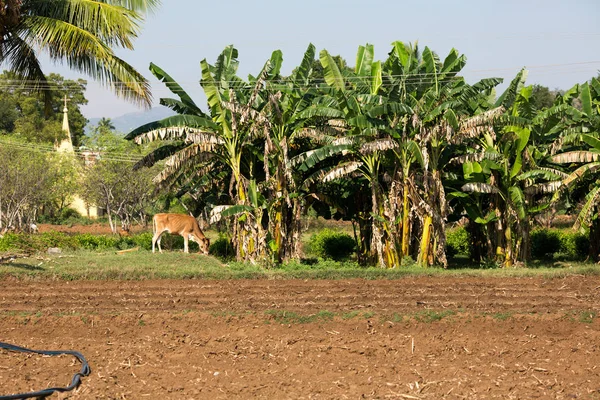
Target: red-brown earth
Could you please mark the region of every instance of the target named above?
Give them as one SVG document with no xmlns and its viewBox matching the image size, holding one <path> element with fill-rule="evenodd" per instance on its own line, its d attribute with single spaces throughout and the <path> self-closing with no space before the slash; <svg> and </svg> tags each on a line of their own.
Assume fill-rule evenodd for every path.
<svg viewBox="0 0 600 400">
<path fill-rule="evenodd" d="M 406 278 L 395 280 L 182 280 L 104 281 L 0 280 L 0 341 L 37 349 L 73 349 L 85 354 L 93 371 L 75 392 L 52 396 L 56 398 L 98 399 L 354 399 L 358 398 L 397 399 L 534 399 L 600 399 L 600 277 L 575 275 L 564 278 Z M 81 365 L 70 356 L 52 358 L 0 351 L 0 395 L 66 385 Z"/>
</svg>

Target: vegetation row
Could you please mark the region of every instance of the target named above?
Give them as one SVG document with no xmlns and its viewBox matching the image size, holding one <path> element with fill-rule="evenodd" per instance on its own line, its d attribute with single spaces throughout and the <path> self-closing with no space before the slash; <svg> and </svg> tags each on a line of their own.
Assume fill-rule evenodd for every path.
<svg viewBox="0 0 600 400">
<path fill-rule="evenodd" d="M 18 147 L 18 141 L 0 148 L 0 157 L 7 170 L 0 178 L 0 189 L 1 224 L 27 224 L 43 214 L 63 212 L 70 192 L 76 191 L 87 203 L 104 207 L 111 227 L 147 221 L 154 212 L 173 210 L 173 204 L 195 215 L 231 239 L 220 247 L 240 261 L 281 263 L 302 258 L 303 218 L 310 213 L 329 219 L 343 219 L 353 224 L 352 245 L 347 237 L 316 238 L 311 245 L 321 257 L 344 258 L 353 251 L 359 264 L 391 268 L 412 264 L 448 266 L 448 255 L 464 254 L 475 264 L 489 263 L 509 266 L 558 253 L 581 259 L 585 245 L 590 259 L 596 261 L 600 253 L 599 182 L 596 171 L 600 168 L 600 80 L 595 77 L 568 90 L 551 93 L 542 101 L 537 87 L 526 84 L 527 70 L 520 71 L 501 94 L 495 92 L 502 79 L 488 77 L 470 85 L 460 74 L 467 59 L 454 48 L 442 59 L 432 49 L 395 41 L 385 60 L 375 60 L 373 45 L 358 47 L 355 66 L 350 68 L 343 59 L 309 45 L 300 64 L 287 77 L 282 74 L 283 53 L 276 49 L 255 76 L 238 77 L 238 50 L 229 45 L 212 65 L 202 59 L 200 81 L 209 105 L 204 111 L 167 72 L 152 63 L 149 70 L 177 96 L 160 100 L 177 115 L 139 127 L 127 135 L 128 143 L 112 142 L 108 125 L 95 132 L 90 143 L 105 152 L 98 163 L 80 173 L 77 165 Z M 538 230 L 563 213 L 575 216 L 577 231 L 588 239 Z M 460 221 L 470 247 L 456 246 L 447 227 Z M 119 147 L 129 154 L 110 152 Z"/>
</svg>

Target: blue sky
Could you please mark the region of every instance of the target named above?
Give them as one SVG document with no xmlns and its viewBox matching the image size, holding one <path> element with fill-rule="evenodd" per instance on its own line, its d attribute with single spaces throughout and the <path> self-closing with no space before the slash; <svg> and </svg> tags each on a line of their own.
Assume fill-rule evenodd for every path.
<svg viewBox="0 0 600 400">
<path fill-rule="evenodd" d="M 528 84 L 538 83 L 552 88 L 567 89 L 596 75 L 600 69 L 600 0 L 454 0 L 405 1 L 307 0 L 291 2 L 266 0 L 248 1 L 207 2 L 198 0 L 163 0 L 163 5 L 152 15 L 148 16 L 133 51 L 118 51 L 119 55 L 151 80 L 156 105 L 160 97 L 172 97 L 169 91 L 152 76 L 148 69 L 150 62 L 157 64 L 178 81 L 201 107 L 206 109 L 205 98 L 199 85 L 201 60 L 205 58 L 212 64 L 226 45 L 233 44 L 239 51 L 239 75 L 257 74 L 274 49 L 282 50 L 284 58 L 283 73 L 287 74 L 299 63 L 309 43 L 343 57 L 353 67 L 357 48 L 361 44 L 370 43 L 374 45 L 376 59 L 385 59 L 393 41 L 418 42 L 420 47 L 428 46 L 443 59 L 453 46 L 468 58 L 463 74 L 470 83 L 489 77 L 501 77 L 509 82 L 523 66 L 529 69 Z M 87 97 L 90 103 L 82 109 L 86 117 L 114 117 L 141 110 L 134 105 L 121 101 L 87 77 L 70 71 L 61 66 L 46 64 L 46 72 L 57 72 L 69 78 L 81 77 L 88 80 Z"/>
</svg>

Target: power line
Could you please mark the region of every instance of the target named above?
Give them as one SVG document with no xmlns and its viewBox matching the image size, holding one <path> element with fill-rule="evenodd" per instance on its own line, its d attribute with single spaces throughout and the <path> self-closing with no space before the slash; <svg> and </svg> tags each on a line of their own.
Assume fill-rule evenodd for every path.
<svg viewBox="0 0 600 400">
<path fill-rule="evenodd" d="M 597 64 L 600 66 L 600 60 L 556 64 L 544 64 L 529 66 L 495 68 L 485 69 L 467 69 L 459 71 L 463 74 L 468 73 L 470 74 L 510 72 L 524 68 L 528 70 L 537 70 L 538 72 L 560 68 L 589 66 Z M 10 80 L 0 80 L 0 89 L 4 88 L 13 89 L 34 90 L 39 88 L 38 81 L 32 80 L 23 80 L 14 79 Z M 428 78 L 434 82 L 435 78 L 432 73 L 426 72 L 421 73 L 393 74 L 385 74 L 384 76 L 398 79 L 403 78 L 407 78 L 415 81 L 421 78 Z M 124 86 L 120 91 L 136 91 L 126 86 L 132 83 L 139 83 L 136 81 L 126 81 L 124 82 L 114 82 L 110 85 L 117 86 Z M 180 84 L 187 84 L 198 83 L 198 81 L 164 81 L 150 82 L 151 84 L 160 83 L 167 85 L 171 83 Z M 251 85 L 253 84 L 245 81 L 241 78 L 238 80 L 219 80 L 220 83 L 235 84 L 241 83 Z M 372 77 L 346 76 L 345 80 L 351 82 L 354 80 L 368 80 Z M 71 89 L 72 85 L 50 85 L 62 90 Z M 325 79 L 313 79 L 311 83 L 325 83 Z M 296 83 L 289 77 L 283 77 L 286 83 Z M 561 72 L 569 72 L 562 69 Z M 581 71 L 579 68 L 575 71 Z"/>
<path fill-rule="evenodd" d="M 17 149 L 47 154 L 52 153 L 58 153 L 54 147 L 49 145 L 29 143 L 24 143 L 4 140 L 0 139 L 0 144 Z M 124 153 L 97 151 L 89 151 L 92 153 L 99 153 L 99 160 L 103 160 L 119 162 L 127 162 L 136 163 L 144 157 Z M 74 154 L 77 156 L 82 158 L 86 156 L 87 150 L 74 149 Z"/>
</svg>

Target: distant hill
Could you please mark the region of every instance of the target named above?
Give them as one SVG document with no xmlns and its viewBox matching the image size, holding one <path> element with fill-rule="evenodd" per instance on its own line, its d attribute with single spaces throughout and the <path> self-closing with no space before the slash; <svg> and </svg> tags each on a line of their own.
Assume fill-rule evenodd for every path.
<svg viewBox="0 0 600 400">
<path fill-rule="evenodd" d="M 176 114 L 166 107 L 154 107 L 147 111 L 143 111 L 125 114 L 121 116 L 113 118 L 110 118 L 111 122 L 115 127 L 116 132 L 127 134 L 132 130 L 142 125 L 174 115 Z M 91 118 L 85 128 L 85 133 L 88 134 L 93 126 L 97 125 L 101 118 Z"/>
</svg>

